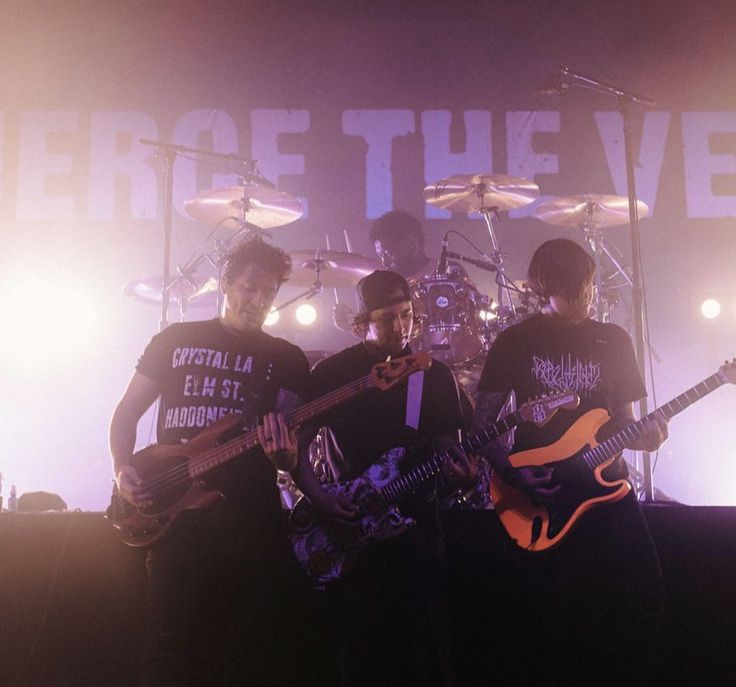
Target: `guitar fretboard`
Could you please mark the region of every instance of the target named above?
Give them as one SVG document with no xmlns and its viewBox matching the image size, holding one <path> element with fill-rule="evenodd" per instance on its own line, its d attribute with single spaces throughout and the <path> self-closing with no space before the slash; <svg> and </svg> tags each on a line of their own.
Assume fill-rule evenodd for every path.
<svg viewBox="0 0 736 687">
<path fill-rule="evenodd" d="M 621 430 L 594 448 L 583 453 L 582 457 L 589 468 L 593 469 L 626 448 L 641 436 L 645 420 L 650 418 L 659 410 L 668 420 L 722 385 L 723 383 L 718 374 L 714 374 L 704 380 L 638 421 Z"/>
<path fill-rule="evenodd" d="M 203 453 L 190 461 L 188 471 L 189 477 L 193 478 L 202 475 L 253 448 L 259 444 L 257 430 L 253 429 Z M 334 406 L 347 400 L 353 396 L 376 385 L 373 375 L 369 374 L 316 400 L 301 406 L 285 416 L 286 423 L 291 427 L 301 424 L 319 415 Z"/>
<path fill-rule="evenodd" d="M 440 473 L 444 460 L 449 456 L 450 452 L 446 450 L 437 452 L 426 461 L 416 466 L 397 478 L 380 491 L 388 503 L 394 502 L 404 496 L 413 492 L 424 482 Z M 524 420 L 521 413 L 517 410 L 490 426 L 465 437 L 456 447 L 462 449 L 466 453 L 472 453 L 514 427 Z"/>
</svg>

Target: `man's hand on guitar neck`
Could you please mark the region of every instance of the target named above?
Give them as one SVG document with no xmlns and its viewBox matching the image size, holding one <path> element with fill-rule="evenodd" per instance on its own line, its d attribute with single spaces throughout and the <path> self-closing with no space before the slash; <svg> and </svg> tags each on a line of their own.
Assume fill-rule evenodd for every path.
<svg viewBox="0 0 736 687">
<path fill-rule="evenodd" d="M 290 471 L 297 466 L 297 440 L 294 434 L 289 428 L 282 414 L 278 413 L 269 413 L 263 417 L 262 422 L 257 427 L 258 438 L 265 454 L 277 470 Z"/>
</svg>

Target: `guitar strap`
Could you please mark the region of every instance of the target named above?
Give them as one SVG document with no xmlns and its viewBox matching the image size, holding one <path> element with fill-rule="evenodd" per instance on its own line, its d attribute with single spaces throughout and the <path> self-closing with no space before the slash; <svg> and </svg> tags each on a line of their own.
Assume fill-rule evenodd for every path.
<svg viewBox="0 0 736 687">
<path fill-rule="evenodd" d="M 412 373 L 408 379 L 405 425 L 418 432 L 420 417 L 424 378 L 424 370 Z"/>
</svg>

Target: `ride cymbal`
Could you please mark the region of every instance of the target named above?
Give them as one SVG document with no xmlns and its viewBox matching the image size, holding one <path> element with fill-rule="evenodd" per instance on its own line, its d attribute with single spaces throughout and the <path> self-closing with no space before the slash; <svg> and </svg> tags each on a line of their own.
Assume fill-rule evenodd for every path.
<svg viewBox="0 0 736 687">
<path fill-rule="evenodd" d="M 539 187 L 534 183 L 524 178 L 498 174 L 473 174 L 469 175 L 453 175 L 425 187 L 423 194 L 425 201 L 440 208 L 450 210 L 454 212 L 473 213 L 484 210 L 505 211 L 525 206 L 533 201 L 539 194 Z"/>
<path fill-rule="evenodd" d="M 310 249 L 288 253 L 292 262 L 292 271 L 289 280 L 289 285 L 306 286 L 312 286 L 318 278 L 323 287 L 330 288 L 353 287 L 359 280 L 381 267 L 378 261 L 359 254 L 329 250 Z"/>
<path fill-rule="evenodd" d="M 557 225 L 584 228 L 597 228 L 629 224 L 629 210 L 628 197 L 623 196 L 596 194 L 581 194 L 556 198 L 540 204 L 534 211 L 534 216 L 546 223 Z M 646 218 L 649 213 L 648 205 L 639 200 L 637 204 L 639 218 Z"/>
<path fill-rule="evenodd" d="M 257 184 L 244 184 L 246 185 L 208 189 L 198 193 L 184 202 L 184 209 L 191 217 L 208 225 L 213 226 L 231 218 L 241 223 L 247 222 L 262 229 L 272 229 L 292 222 L 302 217 L 303 209 L 301 202 L 288 193 Z"/>
</svg>

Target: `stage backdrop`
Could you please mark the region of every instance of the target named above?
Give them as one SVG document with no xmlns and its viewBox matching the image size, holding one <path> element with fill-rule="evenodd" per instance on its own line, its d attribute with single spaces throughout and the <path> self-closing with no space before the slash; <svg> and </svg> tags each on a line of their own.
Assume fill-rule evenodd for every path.
<svg viewBox="0 0 736 687">
<path fill-rule="evenodd" d="M 436 210 L 423 202 L 423 186 L 456 173 L 506 173 L 536 181 L 544 198 L 584 193 L 626 194 L 622 122 L 617 100 L 575 87 L 556 97 L 538 94 L 539 86 L 557 81 L 561 66 L 647 96 L 655 106 L 633 108 L 633 138 L 639 196 L 651 209 L 640 228 L 651 356 L 646 369 L 652 408 L 710 375 L 736 348 L 736 85 L 734 80 L 736 7 L 732 2 L 425 2 L 250 1 L 237 2 L 7 2 L 1 11 L 0 136 L 0 413 L 4 447 L 0 454 L 6 500 L 12 482 L 20 493 L 43 490 L 59 493 L 71 508 L 100 509 L 107 504 L 111 477 L 106 438 L 109 418 L 145 344 L 160 326 L 160 309 L 122 294 L 125 284 L 163 271 L 164 235 L 161 153 L 140 141 L 141 137 L 256 159 L 265 178 L 305 203 L 302 219 L 272 231 L 272 241 L 290 252 L 325 245 L 344 250 L 346 232 L 354 251 L 371 254 L 366 232 L 372 219 L 393 208 L 404 208 L 422 219 L 430 255 L 437 256 L 443 235 L 452 229 L 490 253 L 489 236 L 481 219 Z M 686 504 L 736 504 L 736 465 L 732 437 L 736 389 L 720 389 L 672 421 L 669 440 L 656 461 L 655 486 Z M 183 213 L 184 200 L 205 189 L 236 184 L 243 167 L 195 156 L 178 158 L 173 168 L 172 271 L 196 252 L 234 234 L 228 225 L 216 231 Z M 580 232 L 539 222 L 530 206 L 504 215 L 496 232 L 510 275 L 521 279 L 535 246 L 556 235 L 584 241 Z M 294 323 L 292 308 L 271 331 L 309 350 L 334 351 L 353 341 L 332 327 L 329 314 L 335 295 L 329 290 L 313 300 L 319 319 L 311 328 Z M 629 227 L 607 228 L 605 238 L 631 267 Z M 612 319 L 631 331 L 630 293 L 624 289 Z M 716 320 L 704 320 L 698 306 L 707 296 L 721 300 L 723 310 Z M 480 291 L 493 294 L 492 275 L 468 268 Z M 216 314 L 210 299 L 186 314 L 198 320 Z M 461 236 L 450 234 L 450 250 L 473 255 L 473 249 Z M 149 415 L 141 425 L 140 446 L 152 440 Z M 302 289 L 286 286 L 279 297 L 285 301 Z M 215 273 L 210 267 L 196 273 L 198 284 Z"/>
</svg>

